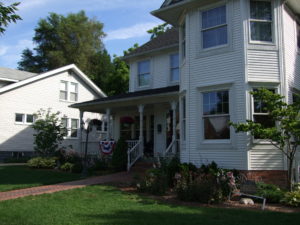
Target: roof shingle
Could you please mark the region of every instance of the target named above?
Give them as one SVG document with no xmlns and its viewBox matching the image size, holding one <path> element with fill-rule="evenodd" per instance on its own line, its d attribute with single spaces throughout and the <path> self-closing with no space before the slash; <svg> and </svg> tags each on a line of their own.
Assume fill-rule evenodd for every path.
<svg viewBox="0 0 300 225">
<path fill-rule="evenodd" d="M 0 67 L 0 78 L 3 78 L 15 80 L 19 81 L 24 80 L 31 77 L 38 75 L 38 74 L 28 72 L 24 71 L 17 70 L 8 68 Z"/>
</svg>

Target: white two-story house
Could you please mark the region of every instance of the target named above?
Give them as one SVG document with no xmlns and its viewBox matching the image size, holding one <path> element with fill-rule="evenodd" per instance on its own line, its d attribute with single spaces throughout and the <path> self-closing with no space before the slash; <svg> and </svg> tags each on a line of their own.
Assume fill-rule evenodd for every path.
<svg viewBox="0 0 300 225">
<path fill-rule="evenodd" d="M 293 93 L 300 93 L 300 5 L 298 0 L 166 0 L 159 9 L 152 12 L 153 15 L 170 24 L 175 28 L 147 43 L 125 57 L 130 65 L 130 89 L 128 94 L 73 105 L 81 110 L 81 116 L 86 111 L 105 113 L 112 118 L 109 128 L 110 137 L 117 139 L 122 136 L 129 140 L 136 140 L 130 142 L 129 167 L 139 157 L 149 152 L 155 155 L 163 155 L 179 150 L 180 160 L 198 165 L 214 161 L 221 167 L 238 169 L 244 171 L 253 179 L 258 177 L 275 183 L 286 182 L 286 160 L 282 153 L 264 140 L 241 133 L 237 133 L 228 125 L 228 121 L 243 122 L 249 119 L 259 122 L 266 126 L 275 126 L 262 108 L 260 102 L 252 98 L 249 91 L 261 87 L 265 87 L 284 96 L 287 102 L 293 102 Z M 296 164 L 299 180 L 299 167 L 300 157 L 298 157 Z"/>
<path fill-rule="evenodd" d="M 52 113 L 60 112 L 61 121 L 68 131 L 62 145 L 74 149 L 79 149 L 78 145 L 79 127 L 79 119 L 80 115 L 79 110 L 69 107 L 69 105 L 78 102 L 91 100 L 101 98 L 106 96 L 91 80 L 74 65 L 69 65 L 41 74 L 37 74 L 6 68 L 0 68 L 0 130 L 0 161 L 6 158 L 28 156 L 32 155 L 34 151 L 34 131 L 31 126 L 35 119 L 33 115 L 41 109 L 48 111 L 49 107 Z M 102 115 L 89 113 L 85 115 L 84 122 L 88 118 L 102 120 Z"/>
</svg>

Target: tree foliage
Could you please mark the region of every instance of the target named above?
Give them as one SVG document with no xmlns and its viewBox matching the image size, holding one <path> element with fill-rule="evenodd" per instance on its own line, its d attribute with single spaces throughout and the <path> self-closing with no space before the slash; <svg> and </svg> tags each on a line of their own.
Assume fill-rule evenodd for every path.
<svg viewBox="0 0 300 225">
<path fill-rule="evenodd" d="M 4 5 L 3 2 L 0 2 L 0 34 L 5 32 L 5 28 L 9 25 L 8 24 L 13 22 L 15 23 L 18 21 L 16 20 L 21 20 L 21 17 L 15 13 L 18 9 L 17 7 L 20 3 L 21 2 L 17 2 L 7 6 Z"/>
<path fill-rule="evenodd" d="M 298 146 L 300 145 L 300 103 L 296 102 L 292 104 L 288 104 L 284 101 L 284 97 L 280 95 L 263 88 L 256 91 L 250 92 L 255 98 L 261 100 L 264 106 L 264 110 L 268 112 L 272 120 L 276 122 L 276 127 L 267 128 L 262 125 L 251 120 L 247 120 L 246 123 L 236 123 L 238 124 L 230 123 L 235 128 L 236 132 L 250 132 L 254 136 L 258 136 L 263 139 L 267 140 L 278 149 L 284 153 L 288 160 L 288 178 L 290 190 L 292 188 L 293 178 L 293 165 Z"/>
<path fill-rule="evenodd" d="M 61 125 L 59 119 L 58 115 L 59 117 L 60 112 L 52 113 L 50 109 L 46 110 L 41 109 L 35 114 L 36 120 L 32 126 L 35 132 L 34 135 L 34 143 L 35 147 L 34 148 L 36 152 L 40 155 L 45 156 L 49 156 L 53 155 L 56 150 L 63 139 L 65 132 Z"/>
<path fill-rule="evenodd" d="M 151 33 L 151 40 L 155 38 L 164 33 L 170 29 L 171 29 L 171 27 L 168 23 L 164 23 L 162 24 L 157 26 L 147 31 L 150 35 Z"/>
<path fill-rule="evenodd" d="M 100 22 L 93 19 L 89 19 L 83 10 L 78 13 L 72 13 L 65 16 L 54 13 L 52 13 L 45 19 L 41 19 L 38 23 L 33 40 L 37 47 L 35 47 L 33 51 L 29 49 L 25 49 L 22 54 L 22 58 L 19 64 L 19 69 L 32 72 L 43 72 L 58 68 L 59 67 L 74 63 L 84 72 L 89 75 L 93 74 L 93 66 L 90 62 L 94 60 L 103 49 L 102 39 L 105 35 L 103 31 L 103 24 Z"/>
</svg>

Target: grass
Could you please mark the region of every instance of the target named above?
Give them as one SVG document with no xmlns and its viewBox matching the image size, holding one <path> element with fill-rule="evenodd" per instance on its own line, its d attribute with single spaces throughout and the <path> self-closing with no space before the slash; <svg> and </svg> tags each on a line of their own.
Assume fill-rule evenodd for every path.
<svg viewBox="0 0 300 225">
<path fill-rule="evenodd" d="M 31 187 L 52 184 L 79 179 L 80 179 L 80 174 L 74 174 L 56 171 L 50 170 L 45 170 L 31 169 L 26 166 L 0 166 L 0 192 L 18 189 Z"/>
<path fill-rule="evenodd" d="M 170 224 L 175 225 L 268 225 L 280 225 L 285 224 L 294 225 L 299 224 L 300 219 L 300 214 L 284 214 L 284 213 L 230 209 L 207 208 L 180 206 L 171 205 L 143 197 L 134 194 L 124 193 L 112 187 L 100 186 L 91 186 L 85 188 L 45 195 L 28 197 L 25 198 L 0 202 L 0 211 L 1 225 L 51 225 L 55 224 L 64 225 L 87 225 L 92 224 L 115 225 L 166 225 Z"/>
</svg>

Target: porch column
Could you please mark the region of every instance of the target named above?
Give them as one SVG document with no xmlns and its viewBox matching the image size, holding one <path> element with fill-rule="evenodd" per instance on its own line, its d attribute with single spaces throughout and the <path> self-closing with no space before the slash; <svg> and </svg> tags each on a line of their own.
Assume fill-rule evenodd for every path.
<svg viewBox="0 0 300 225">
<path fill-rule="evenodd" d="M 110 119 L 110 115 L 111 111 L 108 107 L 108 109 L 106 109 L 106 115 L 107 129 L 107 140 L 110 140 L 111 136 L 110 131 L 111 133 Z"/>
<path fill-rule="evenodd" d="M 143 119 L 144 105 L 140 105 L 138 106 L 140 121 L 140 127 L 139 127 L 140 129 L 139 140 L 141 144 L 140 146 L 140 150 L 142 157 L 144 154 L 144 144 L 143 129 Z"/>
<path fill-rule="evenodd" d="M 83 122 L 84 111 L 82 111 L 80 110 L 79 122 L 79 126 L 80 126 L 78 137 L 78 149 L 81 154 L 82 151 L 82 132 L 84 128 L 84 120 Z"/>
<path fill-rule="evenodd" d="M 175 153 L 176 153 L 176 142 L 175 144 L 176 138 L 176 113 L 177 103 L 178 102 L 175 101 L 171 102 L 171 107 L 173 115 L 173 116 L 172 120 L 173 118 L 172 125 L 173 125 L 172 130 L 172 142 L 174 143 L 172 148 L 172 152 Z"/>
</svg>

